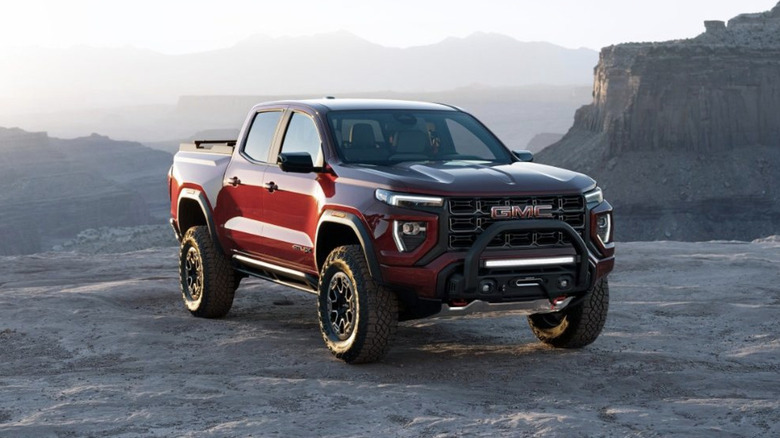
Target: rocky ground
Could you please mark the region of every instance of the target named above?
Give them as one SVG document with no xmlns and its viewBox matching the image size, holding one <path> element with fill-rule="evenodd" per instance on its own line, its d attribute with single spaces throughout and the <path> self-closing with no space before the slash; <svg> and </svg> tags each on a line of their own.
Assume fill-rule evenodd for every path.
<svg viewBox="0 0 780 438">
<path fill-rule="evenodd" d="M 591 346 L 575 351 L 554 350 L 537 343 L 521 316 L 475 317 L 452 320 L 432 319 L 403 323 L 394 347 L 382 363 L 351 367 L 332 358 L 320 340 L 312 295 L 253 280 L 243 282 L 229 317 L 219 320 L 194 319 L 184 310 L 178 295 L 175 248 L 95 255 L 73 252 L 0 257 L 0 436 L 64 437 L 69 436 L 425 436 L 778 436 L 780 432 L 780 319 L 780 242 L 769 239 L 753 243 L 620 243 L 617 270 L 611 277 L 611 310 L 603 335 Z"/>
<path fill-rule="evenodd" d="M 77 251 L 81 253 L 92 254 L 123 253 L 152 248 L 171 247 L 178 246 L 174 232 L 170 225 L 144 225 L 133 227 L 110 227 L 90 228 L 79 233 L 75 238 L 66 240 L 52 247 L 52 251 L 59 252 Z"/>
</svg>

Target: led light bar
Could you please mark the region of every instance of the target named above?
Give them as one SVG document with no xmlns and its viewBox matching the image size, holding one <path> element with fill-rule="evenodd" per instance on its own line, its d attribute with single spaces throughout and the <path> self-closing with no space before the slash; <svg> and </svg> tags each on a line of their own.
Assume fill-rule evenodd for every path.
<svg viewBox="0 0 780 438">
<path fill-rule="evenodd" d="M 499 268 L 514 267 L 537 266 L 568 264 L 575 263 L 575 256 L 566 256 L 564 257 L 536 258 L 520 259 L 487 260 L 484 263 L 486 268 Z"/>
</svg>

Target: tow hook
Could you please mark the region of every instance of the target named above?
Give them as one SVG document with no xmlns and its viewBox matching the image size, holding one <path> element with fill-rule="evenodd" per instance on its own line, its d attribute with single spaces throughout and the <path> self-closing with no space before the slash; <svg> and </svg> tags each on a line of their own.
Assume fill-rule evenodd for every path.
<svg viewBox="0 0 780 438">
<path fill-rule="evenodd" d="M 556 310 L 564 303 L 570 298 L 566 296 L 560 296 L 552 300 L 551 306 L 551 310 Z"/>
</svg>

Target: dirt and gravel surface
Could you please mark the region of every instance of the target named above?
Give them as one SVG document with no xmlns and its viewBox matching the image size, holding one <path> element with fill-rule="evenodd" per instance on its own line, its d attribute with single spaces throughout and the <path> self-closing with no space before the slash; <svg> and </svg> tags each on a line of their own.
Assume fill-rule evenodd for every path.
<svg viewBox="0 0 780 438">
<path fill-rule="evenodd" d="M 178 295 L 175 248 L 95 255 L 63 252 L 0 258 L 0 436 L 123 436 L 399 436 L 403 437 L 474 436 L 780 436 L 780 244 L 776 240 L 757 243 L 620 243 L 617 270 L 611 277 L 612 308 L 603 334 L 593 345 L 577 351 L 554 350 L 537 343 L 522 316 L 472 317 L 455 320 L 423 320 L 401 324 L 395 346 L 381 363 L 351 367 L 334 359 L 326 350 L 318 332 L 314 296 L 252 279 L 242 284 L 229 317 L 219 320 L 196 319 L 185 311 Z"/>
</svg>

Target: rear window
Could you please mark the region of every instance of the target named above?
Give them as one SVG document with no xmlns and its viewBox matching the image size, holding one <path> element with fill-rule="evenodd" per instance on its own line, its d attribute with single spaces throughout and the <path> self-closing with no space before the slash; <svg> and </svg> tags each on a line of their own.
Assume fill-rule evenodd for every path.
<svg viewBox="0 0 780 438">
<path fill-rule="evenodd" d="M 265 162 L 267 161 L 271 144 L 279 122 L 283 113 L 281 111 L 259 112 L 255 117 L 252 124 L 243 150 L 246 155 L 255 160 Z"/>
</svg>

